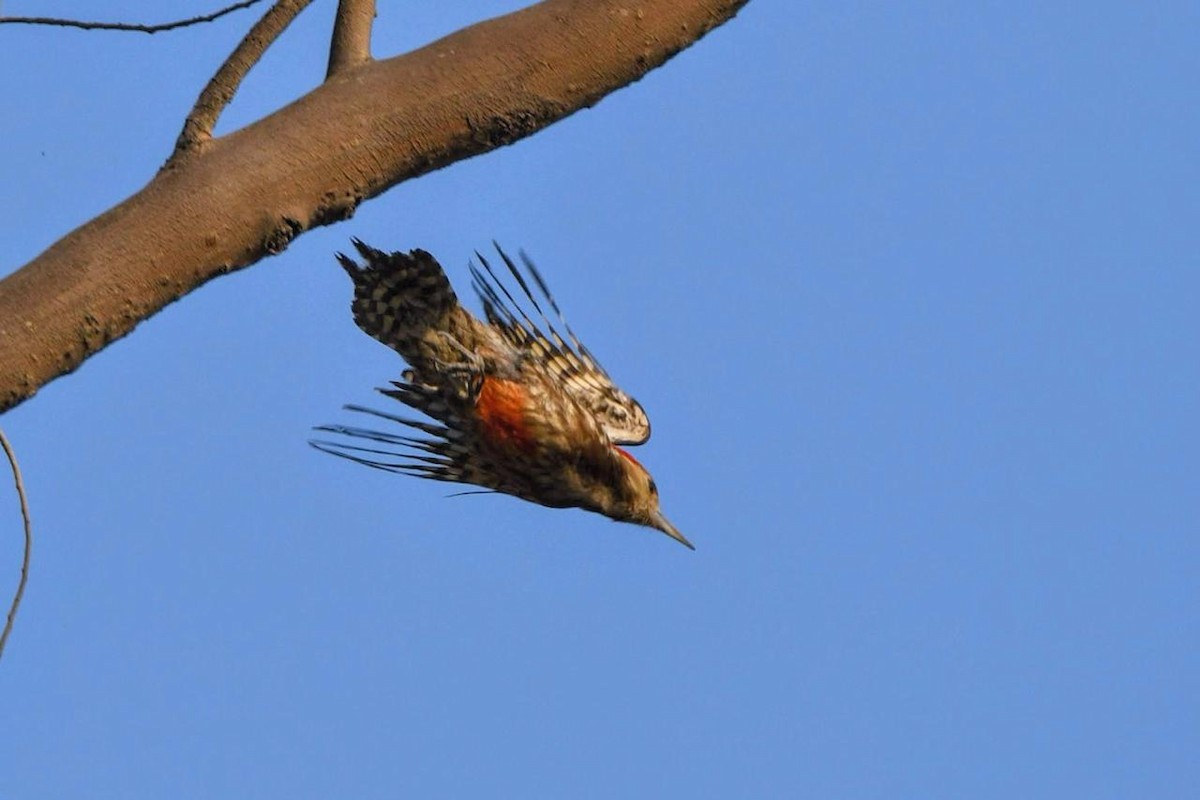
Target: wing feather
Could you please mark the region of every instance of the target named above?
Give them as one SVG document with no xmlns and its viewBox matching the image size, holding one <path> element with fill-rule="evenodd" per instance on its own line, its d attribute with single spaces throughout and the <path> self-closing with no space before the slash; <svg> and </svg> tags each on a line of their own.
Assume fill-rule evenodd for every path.
<svg viewBox="0 0 1200 800">
<path fill-rule="evenodd" d="M 310 439 L 310 445 L 319 450 L 376 469 L 439 481 L 477 485 L 489 490 L 515 493 L 513 488 L 493 466 L 459 440 L 462 434 L 456 427 L 433 424 L 356 405 L 347 405 L 347 410 L 370 415 L 424 433 L 425 437 L 406 435 L 347 425 L 327 425 L 314 428 L 319 432 L 342 437 L 348 440 Z M 380 447 L 350 444 L 355 439 L 386 446 Z M 391 396 L 396 396 L 393 390 L 380 390 Z"/>
<path fill-rule="evenodd" d="M 525 253 L 520 253 L 521 261 L 533 283 L 558 319 L 558 326 L 547 316 L 520 268 L 497 244 L 493 243 L 509 272 L 542 322 L 535 322 L 482 255 L 476 252 L 482 269 L 471 263 L 472 285 L 482 304 L 486 318 L 515 347 L 529 352 L 549 369 L 579 404 L 591 411 L 613 444 L 634 445 L 644 443 L 650 436 L 649 419 L 640 404 L 616 385 L 606 371 L 574 333 L 540 273 Z"/>
</svg>

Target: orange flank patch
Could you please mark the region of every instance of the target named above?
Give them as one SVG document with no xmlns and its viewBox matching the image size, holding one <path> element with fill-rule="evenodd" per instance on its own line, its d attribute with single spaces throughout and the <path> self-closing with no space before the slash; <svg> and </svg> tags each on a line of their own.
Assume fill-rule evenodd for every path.
<svg viewBox="0 0 1200 800">
<path fill-rule="evenodd" d="M 531 450 L 534 444 L 533 435 L 526 422 L 525 415 L 526 396 L 523 387 L 515 382 L 485 376 L 476 404 L 481 430 L 493 445 L 515 447 L 525 451 Z"/>
</svg>

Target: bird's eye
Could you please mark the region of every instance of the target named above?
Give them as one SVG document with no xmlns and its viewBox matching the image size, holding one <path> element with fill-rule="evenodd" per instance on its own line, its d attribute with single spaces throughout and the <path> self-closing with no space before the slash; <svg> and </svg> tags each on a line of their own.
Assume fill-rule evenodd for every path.
<svg viewBox="0 0 1200 800">
<path fill-rule="evenodd" d="M 649 491 L 653 494 L 657 494 L 658 492 L 656 484 L 654 480 L 650 478 L 649 483 Z"/>
</svg>

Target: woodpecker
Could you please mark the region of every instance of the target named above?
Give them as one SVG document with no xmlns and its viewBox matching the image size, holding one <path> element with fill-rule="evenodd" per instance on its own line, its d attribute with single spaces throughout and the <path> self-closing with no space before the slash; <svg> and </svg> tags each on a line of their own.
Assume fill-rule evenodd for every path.
<svg viewBox="0 0 1200 800">
<path fill-rule="evenodd" d="M 643 444 L 650 436 L 650 423 L 641 405 L 619 388 L 571 329 L 541 274 L 523 251 L 520 255 L 524 271 L 496 244 L 496 251 L 523 298 L 520 302 L 481 253 L 469 264 L 473 288 L 483 307 L 483 321 L 461 305 L 442 267 L 427 251 L 384 252 L 353 238 L 361 263 L 339 252 L 336 258 L 354 282 L 353 317 L 363 331 L 398 353 L 409 365 L 400 379 L 379 392 L 433 419 L 434 423 L 354 405 L 345 408 L 399 425 L 396 433 L 344 425 L 322 425 L 315 430 L 372 443 L 369 447 L 344 441 L 312 440 L 315 448 L 377 469 L 439 481 L 470 484 L 553 508 L 576 507 L 658 530 L 691 549 L 695 547 L 661 514 L 657 486 L 648 471 L 621 446 Z M 543 302 L 556 317 L 553 323 L 543 309 Z"/>
</svg>

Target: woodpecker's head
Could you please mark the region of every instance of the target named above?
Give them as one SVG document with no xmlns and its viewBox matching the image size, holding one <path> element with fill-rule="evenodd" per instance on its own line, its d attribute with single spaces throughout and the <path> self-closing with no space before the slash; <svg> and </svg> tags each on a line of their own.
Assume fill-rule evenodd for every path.
<svg viewBox="0 0 1200 800">
<path fill-rule="evenodd" d="M 615 460 L 619 466 L 617 485 L 609 503 L 601 512 L 614 519 L 646 526 L 659 530 L 694 551 L 695 546 L 669 522 L 660 510 L 657 486 L 648 471 L 632 455 L 615 445 L 613 449 L 619 457 Z"/>
</svg>

